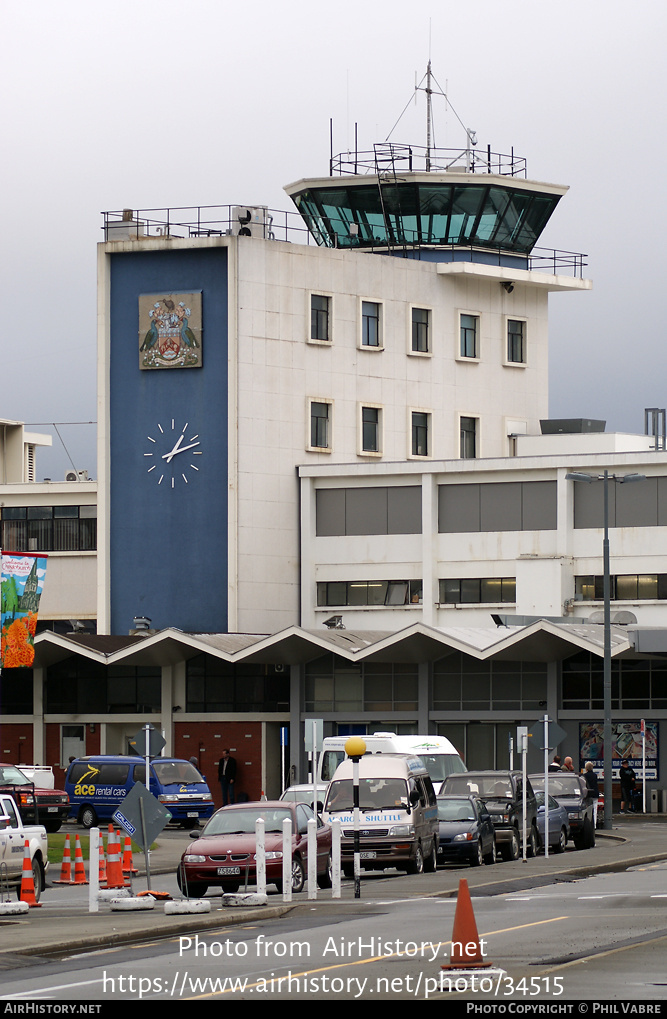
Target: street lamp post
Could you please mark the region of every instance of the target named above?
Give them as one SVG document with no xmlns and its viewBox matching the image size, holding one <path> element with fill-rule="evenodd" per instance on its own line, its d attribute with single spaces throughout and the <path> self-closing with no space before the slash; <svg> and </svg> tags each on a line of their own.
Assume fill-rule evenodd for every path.
<svg viewBox="0 0 667 1019">
<path fill-rule="evenodd" d="M 619 484 L 645 480 L 645 476 L 636 473 L 623 476 L 611 474 L 605 469 L 602 475 L 593 475 L 581 472 L 566 473 L 566 479 L 578 482 L 591 483 L 595 481 L 603 481 L 603 644 L 604 651 L 603 666 L 603 743 L 604 830 L 612 830 L 612 769 L 613 765 L 612 744 L 611 622 L 611 609 L 609 535 L 609 504 L 608 499 L 609 479 Z"/>
</svg>

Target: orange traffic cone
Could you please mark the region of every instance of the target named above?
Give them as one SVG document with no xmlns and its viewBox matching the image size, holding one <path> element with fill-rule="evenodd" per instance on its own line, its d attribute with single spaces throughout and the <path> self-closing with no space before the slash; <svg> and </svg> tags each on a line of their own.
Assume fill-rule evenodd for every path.
<svg viewBox="0 0 667 1019">
<path fill-rule="evenodd" d="M 107 843 L 107 888 L 113 889 L 125 887 L 126 883 L 123 876 L 121 863 L 119 838 L 113 830 L 113 826 L 109 825 L 109 835 Z"/>
<path fill-rule="evenodd" d="M 106 859 L 105 856 L 104 841 L 102 837 L 100 837 L 99 854 L 99 887 L 101 888 L 106 887 L 107 881 Z"/>
<path fill-rule="evenodd" d="M 124 839 L 124 847 L 122 861 L 122 873 L 126 876 L 131 874 L 134 875 L 138 874 L 138 870 L 134 867 L 133 862 L 131 840 L 128 834 Z"/>
<path fill-rule="evenodd" d="M 21 885 L 20 892 L 20 901 L 27 902 L 30 908 L 41 907 L 41 903 L 37 901 L 35 894 L 35 889 L 32 866 L 32 862 L 30 856 L 30 847 L 29 840 L 26 839 L 24 845 L 24 854 Z"/>
<path fill-rule="evenodd" d="M 485 960 L 481 947 L 468 886 L 466 879 L 460 879 L 452 936 L 452 949 L 449 964 L 440 966 L 444 970 L 458 970 L 490 968 L 492 964 Z"/>
<path fill-rule="evenodd" d="M 60 879 L 54 880 L 53 884 L 73 884 L 72 878 L 70 836 L 68 832 L 66 838 L 62 861 Z"/>
<path fill-rule="evenodd" d="M 86 877 L 81 844 L 79 834 L 76 835 L 75 854 L 74 884 L 82 885 L 81 884 L 87 885 L 88 881 Z"/>
</svg>

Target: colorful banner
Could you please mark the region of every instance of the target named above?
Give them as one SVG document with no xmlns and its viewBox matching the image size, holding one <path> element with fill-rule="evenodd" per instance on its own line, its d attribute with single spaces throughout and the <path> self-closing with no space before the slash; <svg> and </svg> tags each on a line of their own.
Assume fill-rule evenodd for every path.
<svg viewBox="0 0 667 1019">
<path fill-rule="evenodd" d="M 47 556 L 43 554 L 13 553 L 1 554 L 1 634 L 0 663 L 4 668 L 30 667 L 34 659 L 34 638 L 36 630 L 39 603 L 45 577 Z"/>
<path fill-rule="evenodd" d="M 617 781 L 622 761 L 627 760 L 639 778 L 642 770 L 642 746 L 641 721 L 612 723 L 612 778 Z M 593 762 L 594 769 L 599 776 L 603 774 L 604 723 L 580 723 L 580 769 L 589 760 Z M 646 742 L 646 780 L 658 780 L 658 724 L 654 722 L 645 722 Z"/>
</svg>

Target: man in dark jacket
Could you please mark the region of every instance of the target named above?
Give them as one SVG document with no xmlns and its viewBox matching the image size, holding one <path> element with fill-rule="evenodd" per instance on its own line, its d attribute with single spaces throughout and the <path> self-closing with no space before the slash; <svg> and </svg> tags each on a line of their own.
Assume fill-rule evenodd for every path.
<svg viewBox="0 0 667 1019">
<path fill-rule="evenodd" d="M 621 803 L 620 813 L 624 813 L 632 810 L 632 791 L 635 787 L 636 779 L 635 771 L 630 767 L 627 760 L 623 760 L 620 769 Z"/>
<path fill-rule="evenodd" d="M 236 759 L 230 756 L 230 750 L 227 748 L 222 750 L 222 756 L 219 762 L 218 769 L 218 776 L 221 787 L 223 806 L 235 803 L 235 785 L 237 764 Z"/>
</svg>

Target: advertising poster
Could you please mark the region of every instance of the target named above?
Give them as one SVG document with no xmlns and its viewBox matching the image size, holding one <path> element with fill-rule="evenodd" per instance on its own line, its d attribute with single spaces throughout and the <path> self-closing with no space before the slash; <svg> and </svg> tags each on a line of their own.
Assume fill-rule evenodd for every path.
<svg viewBox="0 0 667 1019">
<path fill-rule="evenodd" d="M 37 624 L 39 603 L 45 578 L 47 557 L 43 554 L 15 553 L 6 552 L 1 554 L 1 638 L 0 659 L 3 668 L 31 667 L 34 659 L 34 638 Z"/>
<path fill-rule="evenodd" d="M 641 723 L 639 719 L 632 722 L 612 722 L 612 747 L 613 767 L 612 776 L 614 780 L 618 780 L 621 763 L 625 759 L 640 777 L 642 766 L 642 746 Z M 602 722 L 580 723 L 580 771 L 587 761 L 592 761 L 596 772 L 601 775 L 603 770 L 604 726 Z M 658 723 L 646 721 L 646 780 L 658 780 Z"/>
</svg>

